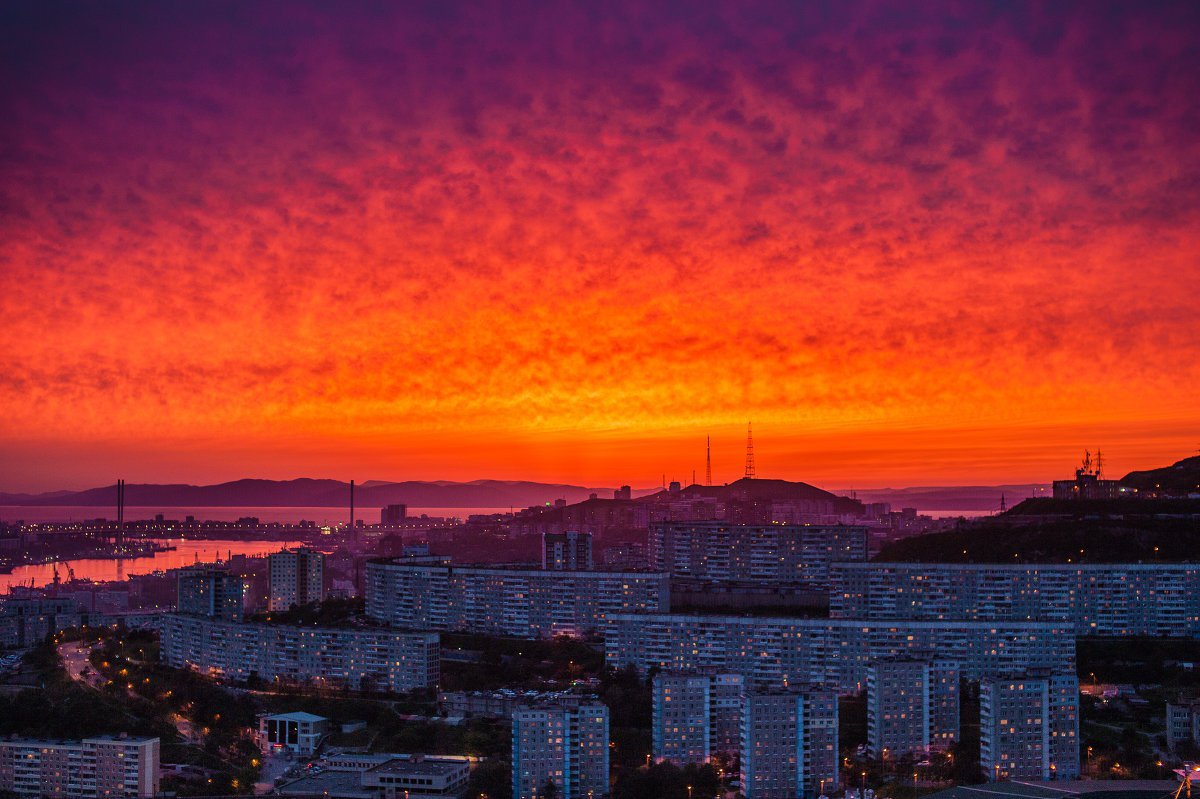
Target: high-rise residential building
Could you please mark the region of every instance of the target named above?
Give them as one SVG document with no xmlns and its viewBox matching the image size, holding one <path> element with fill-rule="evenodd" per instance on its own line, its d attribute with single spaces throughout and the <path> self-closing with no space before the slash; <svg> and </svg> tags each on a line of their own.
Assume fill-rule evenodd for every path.
<svg viewBox="0 0 1200 799">
<path fill-rule="evenodd" d="M 453 566 L 447 557 L 376 559 L 367 564 L 365 593 L 367 617 L 400 628 L 470 632 L 528 638 L 542 638 L 562 634 L 579 636 L 603 630 L 608 617 L 616 613 L 663 612 L 669 607 L 670 587 L 668 575 L 639 572 L 567 571 Z"/>
<path fill-rule="evenodd" d="M 389 504 L 381 509 L 381 526 L 386 527 L 398 527 L 404 524 L 407 517 L 407 506 L 404 504 Z"/>
<path fill-rule="evenodd" d="M 28 740 L 0 740 L 0 790 L 16 795 L 49 799 L 105 799 L 119 797 L 153 797 L 159 793 L 160 744 L 159 738 L 97 737 L 75 742 Z"/>
<path fill-rule="evenodd" d="M 830 567 L 833 563 L 868 560 L 868 528 L 862 526 L 777 524 L 734 524 L 724 521 L 658 521 L 649 524 L 648 549 L 649 566 L 652 570 L 668 572 L 674 577 L 719 581 L 826 585 Z"/>
<path fill-rule="evenodd" d="M 961 740 L 961 671 L 958 662 L 939 658 L 930 661 L 930 748 L 935 751 L 942 751 L 950 748 Z"/>
<path fill-rule="evenodd" d="M 840 762 L 838 751 L 838 698 L 836 692 L 811 689 L 802 691 L 783 689 L 752 689 L 745 692 L 743 706 L 741 761 L 741 786 L 747 799 L 794 799 L 798 797 L 812 797 L 837 790 Z"/>
<path fill-rule="evenodd" d="M 1077 674 L 1071 673 L 1048 674 L 1049 717 L 1050 721 L 1050 778 L 1059 780 L 1078 779 L 1081 773 L 1080 754 L 1080 691 Z"/>
<path fill-rule="evenodd" d="M 609 712 L 607 707 L 594 698 L 575 697 L 554 702 L 516 708 L 512 715 L 512 794 L 515 799 L 531 799 L 542 794 L 547 783 L 553 783 L 560 799 L 598 799 L 608 794 L 609 784 Z"/>
<path fill-rule="evenodd" d="M 981 751 L 981 766 L 989 780 L 1044 780 L 1077 778 L 1079 774 L 1079 750 L 1078 681 L 1074 674 L 1029 674 L 1018 677 L 985 679 L 980 683 Z"/>
<path fill-rule="evenodd" d="M 652 687 L 652 751 L 655 762 L 669 762 L 677 766 L 693 763 L 700 764 L 708 762 L 712 755 L 713 720 L 712 715 L 712 679 L 706 675 L 661 672 L 654 677 Z"/>
<path fill-rule="evenodd" d="M 254 679 L 292 684 L 314 684 L 360 690 L 400 692 L 437 687 L 440 671 L 440 639 L 436 633 L 404 632 L 394 630 L 296 626 L 280 624 L 235 623 L 176 614 L 164 614 L 153 621 L 160 634 L 160 652 L 164 663 L 175 668 L 192 668 L 204 674 L 239 683 Z"/>
<path fill-rule="evenodd" d="M 323 601 L 326 595 L 324 579 L 325 563 L 325 554 L 309 548 L 286 549 L 269 555 L 269 599 L 268 610 L 273 611 L 285 611 L 292 607 Z"/>
<path fill-rule="evenodd" d="M 971 681 L 1041 668 L 1056 673 L 1069 673 L 1075 670 L 1075 638 L 1061 626 L 1043 622 L 907 621 L 731 616 L 683 614 L 622 613 L 609 615 L 603 632 L 607 661 L 617 668 L 630 665 L 644 671 L 651 669 L 740 674 L 757 684 L 780 685 L 821 684 L 847 693 L 865 690 L 868 664 L 877 658 L 904 656 L 944 659 L 958 663 L 962 678 Z"/>
<path fill-rule="evenodd" d="M 240 622 L 243 616 L 245 585 L 242 578 L 221 569 L 198 567 L 179 570 L 177 578 L 177 612 L 181 614 Z"/>
<path fill-rule="evenodd" d="M 1181 700 L 1174 703 L 1166 703 L 1166 736 L 1169 749 L 1174 752 L 1180 745 L 1200 746 L 1200 701 Z"/>
<path fill-rule="evenodd" d="M 834 564 L 830 570 L 830 615 L 835 618 L 876 619 L 1014 621 L 1045 621 L 1067 626 L 1070 634 L 1081 636 L 1165 636 L 1187 638 L 1200 637 L 1200 564 L 951 564 L 870 562 Z"/>
<path fill-rule="evenodd" d="M 874 757 L 894 758 L 909 754 L 924 754 L 933 749 L 948 748 L 959 739 L 959 680 L 957 664 L 949 661 L 912 658 L 883 658 L 870 662 L 867 672 L 868 748 Z"/>
<path fill-rule="evenodd" d="M 712 732 L 710 748 L 714 756 L 732 757 L 740 753 L 743 694 L 745 690 L 745 679 L 743 675 L 734 673 L 718 673 L 711 676 L 710 699 Z"/>
<path fill-rule="evenodd" d="M 569 531 L 562 533 L 544 533 L 542 537 L 542 568 L 552 570 L 591 571 L 594 567 L 592 538 L 591 534 L 574 531 Z"/>
<path fill-rule="evenodd" d="M 994 781 L 1007 780 L 1046 780 L 1050 774 L 1049 736 L 1050 728 L 1048 721 L 1049 705 L 1047 680 L 1023 677 L 1012 679 L 985 679 L 980 684 L 981 750 L 981 766 L 987 778 Z"/>
<path fill-rule="evenodd" d="M 927 752 L 929 748 L 930 704 L 929 664 L 923 661 L 882 659 L 871 662 L 867 672 L 868 747 L 872 756 L 884 758 Z"/>
<path fill-rule="evenodd" d="M 652 752 L 656 762 L 667 761 L 677 765 L 704 763 L 717 756 L 735 756 L 741 749 L 742 696 L 745 682 L 743 675 L 726 673 L 710 674 L 671 672 L 660 672 L 655 676 L 652 686 Z"/>
</svg>

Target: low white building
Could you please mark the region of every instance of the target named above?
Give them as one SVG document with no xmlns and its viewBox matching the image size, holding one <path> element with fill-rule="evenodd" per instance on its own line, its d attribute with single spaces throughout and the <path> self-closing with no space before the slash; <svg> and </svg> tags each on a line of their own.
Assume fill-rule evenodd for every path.
<svg viewBox="0 0 1200 799">
<path fill-rule="evenodd" d="M 331 722 L 327 718 L 304 712 L 263 715 L 259 720 L 259 743 L 265 753 L 274 750 L 285 750 L 304 757 L 309 757 L 315 753 L 324 737 L 331 731 Z"/>
<path fill-rule="evenodd" d="M 461 799 L 466 793 L 472 761 L 470 757 L 383 753 L 365 754 L 345 753 L 324 757 L 304 770 L 303 776 L 276 786 L 276 794 L 317 799 Z"/>
</svg>

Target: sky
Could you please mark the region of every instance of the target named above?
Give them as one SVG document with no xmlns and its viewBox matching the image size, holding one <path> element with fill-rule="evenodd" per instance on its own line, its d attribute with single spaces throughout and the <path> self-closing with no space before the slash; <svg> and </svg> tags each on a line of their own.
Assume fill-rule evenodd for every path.
<svg viewBox="0 0 1200 799">
<path fill-rule="evenodd" d="M 1200 449 L 1200 6 L 1189 2 L 617 3 L 4 3 L 0 26 L 0 490 L 31 491 L 130 482 L 214 482 L 237 478 L 526 479 L 637 486 L 704 475 L 705 436 L 712 436 L 714 482 L 742 476 L 747 421 L 753 421 L 758 475 L 857 487 L 1043 481 L 1069 475 L 1086 447 L 1104 451 L 1110 474 L 1169 464 Z"/>
</svg>

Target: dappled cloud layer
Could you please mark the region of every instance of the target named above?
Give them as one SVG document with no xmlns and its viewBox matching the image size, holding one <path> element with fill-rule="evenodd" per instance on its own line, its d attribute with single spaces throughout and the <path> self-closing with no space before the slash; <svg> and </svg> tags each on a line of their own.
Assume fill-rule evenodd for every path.
<svg viewBox="0 0 1200 799">
<path fill-rule="evenodd" d="M 1194 4 L 819 4 L 771 4 L 427 4 L 29 4 L 0 11 L 0 313 L 0 490 L 103 483 L 119 469 L 131 479 L 227 479 L 240 476 L 522 477 L 644 483 L 703 469 L 703 435 L 715 433 L 718 479 L 738 477 L 745 420 L 755 420 L 761 474 L 838 483 L 1047 479 L 1067 471 L 1083 445 L 1104 445 L 1119 468 L 1152 467 L 1196 448 L 1200 349 L 1200 14 Z"/>
</svg>

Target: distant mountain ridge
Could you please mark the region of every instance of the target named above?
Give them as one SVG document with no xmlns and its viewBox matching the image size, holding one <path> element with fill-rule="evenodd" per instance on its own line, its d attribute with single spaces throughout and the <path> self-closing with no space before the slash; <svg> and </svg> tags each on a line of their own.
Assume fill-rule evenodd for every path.
<svg viewBox="0 0 1200 799">
<path fill-rule="evenodd" d="M 377 507 L 389 504 L 406 504 L 413 507 L 444 507 L 448 508 L 523 507 L 542 504 L 563 498 L 572 503 L 587 499 L 592 493 L 611 498 L 614 489 L 520 481 L 478 480 L 466 483 L 443 481 L 415 481 L 393 482 L 371 480 L 355 486 L 355 506 Z M 251 507 L 347 507 L 350 502 L 350 482 L 327 479 L 301 478 L 281 481 L 246 479 L 206 486 L 182 484 L 126 484 L 126 504 L 130 506 L 194 507 L 246 506 Z M 40 494 L 0 494 L 0 505 L 99 506 L 116 504 L 116 487 L 111 485 L 74 492 L 57 491 Z M 637 496 L 654 490 L 637 490 Z"/>
<path fill-rule="evenodd" d="M 478 508 L 525 507 L 549 503 L 562 497 L 572 504 L 586 499 L 593 493 L 611 499 L 613 488 L 483 479 L 466 482 L 436 481 L 391 481 L 369 480 L 355 484 L 355 505 L 362 507 L 376 507 L 391 504 L 406 504 L 413 507 Z M 337 480 L 305 478 L 278 481 L 248 478 L 219 484 L 201 486 L 186 484 L 126 484 L 126 501 L 129 506 L 196 507 L 347 507 L 349 503 L 349 482 Z M 1010 507 L 1042 488 L 1043 494 L 1050 487 L 1044 483 L 994 486 L 935 486 L 891 489 L 861 489 L 854 491 L 860 502 L 891 502 L 894 508 L 915 507 L 927 510 L 996 510 L 1002 494 Z M 111 485 L 79 491 L 56 491 L 40 493 L 0 493 L 0 505 L 75 506 L 116 505 L 116 488 Z M 799 500 L 848 496 L 851 490 L 827 491 L 805 483 L 760 479 L 752 482 L 751 493 L 779 493 Z M 689 486 L 691 490 L 723 496 L 734 486 L 749 489 L 741 480 L 727 486 Z M 660 493 L 660 488 L 634 489 L 634 497 Z"/>
</svg>

